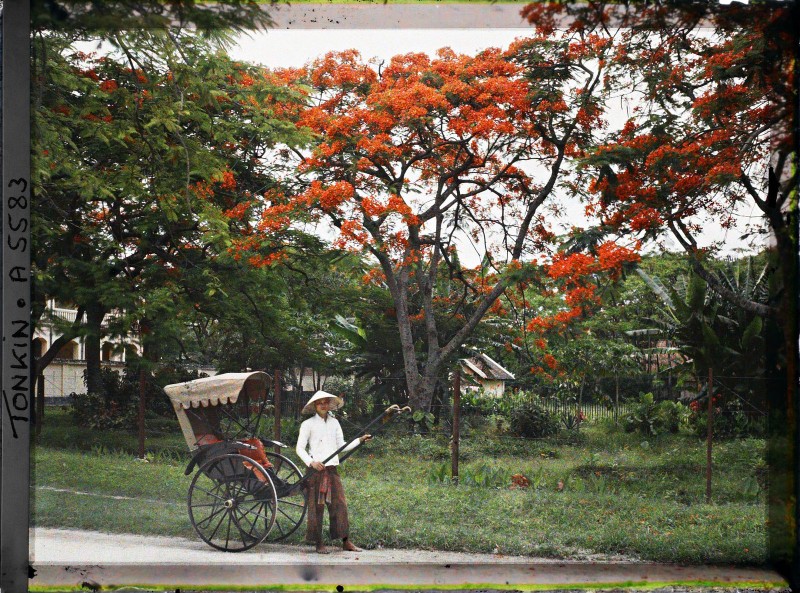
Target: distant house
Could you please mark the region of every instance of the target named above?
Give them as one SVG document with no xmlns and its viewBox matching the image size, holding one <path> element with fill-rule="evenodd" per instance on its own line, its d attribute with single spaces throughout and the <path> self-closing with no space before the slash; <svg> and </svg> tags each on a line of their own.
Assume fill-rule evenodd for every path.
<svg viewBox="0 0 800 593">
<path fill-rule="evenodd" d="M 479 354 L 473 357 L 459 360 L 460 366 L 465 378 L 465 389 L 482 389 L 488 396 L 499 397 L 503 395 L 506 381 L 515 379 L 514 375 L 495 361 L 485 354 Z"/>
</svg>

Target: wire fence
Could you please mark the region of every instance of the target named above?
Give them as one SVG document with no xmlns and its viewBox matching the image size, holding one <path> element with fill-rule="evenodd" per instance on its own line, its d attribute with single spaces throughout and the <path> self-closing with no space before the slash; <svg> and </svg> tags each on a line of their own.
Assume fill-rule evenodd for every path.
<svg viewBox="0 0 800 593">
<path fill-rule="evenodd" d="M 506 389 L 504 393 L 492 395 L 466 390 L 462 393 L 460 415 L 463 424 L 469 427 L 478 427 L 492 421 L 491 415 L 510 419 L 510 410 L 527 402 L 534 403 L 562 421 L 571 416 L 581 415 L 583 421 L 594 422 L 606 420 L 622 421 L 638 407 L 640 395 L 649 382 L 646 377 L 618 377 L 612 383 L 596 381 L 582 393 L 573 393 L 547 385 L 525 391 Z M 766 420 L 769 381 L 762 377 L 748 377 L 719 375 L 714 380 L 714 393 L 717 403 L 717 413 L 734 413 L 752 420 Z M 407 405 L 408 401 L 401 396 L 392 396 L 396 401 L 386 401 L 387 397 L 362 386 L 356 390 L 355 385 L 345 395 L 346 407 L 337 414 L 347 433 L 356 430 L 391 404 Z M 453 384 L 439 387 L 428 410 L 432 416 L 416 422 L 409 421 L 408 417 L 392 428 L 392 432 L 399 435 L 420 433 L 435 427 L 437 432 L 450 434 L 453 427 Z M 300 411 L 314 392 L 294 389 L 283 383 L 280 393 L 280 412 L 287 438 L 291 438 L 301 421 L 305 419 Z M 670 390 L 655 390 L 654 401 L 677 401 L 688 404 L 703 393 L 704 383 L 698 380 L 695 384 L 683 384 L 680 389 L 674 384 Z M 147 399 L 156 398 L 161 389 L 150 377 L 147 382 L 150 394 Z M 271 381 L 266 395 L 268 403 L 275 403 L 275 383 Z M 694 411 L 704 413 L 706 398 L 702 397 L 693 404 Z M 507 432 L 496 436 L 508 439 L 523 438 Z M 340 395 L 338 388 L 332 390 Z"/>
</svg>

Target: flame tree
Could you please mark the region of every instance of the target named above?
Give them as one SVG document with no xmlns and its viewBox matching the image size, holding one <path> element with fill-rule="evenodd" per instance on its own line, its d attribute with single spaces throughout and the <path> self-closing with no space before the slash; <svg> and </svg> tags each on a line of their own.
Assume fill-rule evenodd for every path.
<svg viewBox="0 0 800 593">
<path fill-rule="evenodd" d="M 567 285 L 568 315 L 579 315 L 585 301 L 592 301 L 591 290 L 576 277 L 575 262 L 556 255 L 560 268 L 543 274 L 541 266 L 550 263 L 556 238 L 552 226 L 557 205 L 557 186 L 567 175 L 566 160 L 582 155 L 595 140 L 593 132 L 602 126 L 603 67 L 610 45 L 600 37 L 575 34 L 562 36 L 542 35 L 518 41 L 505 51 L 490 49 L 470 58 L 442 48 L 434 59 L 422 54 L 399 55 L 386 66 L 364 63 L 356 51 L 329 54 L 293 75 L 308 88 L 308 106 L 297 122 L 317 134 L 318 140 L 310 151 L 296 154 L 300 186 L 294 193 L 270 194 L 260 227 L 266 232 L 287 224 L 301 214 L 333 224 L 337 246 L 369 252 L 381 266 L 371 281 L 385 283 L 393 299 L 410 404 L 418 409 L 429 409 L 436 381 L 490 308 L 499 306 L 498 297 L 515 281 L 528 276 L 544 283 L 567 276 L 575 280 Z M 585 269 L 617 266 L 636 257 L 632 250 L 609 242 L 602 244 L 603 262 L 594 254 L 579 262 Z M 486 266 L 472 270 L 463 266 L 459 251 L 474 243 L 486 252 Z M 454 331 L 444 332 L 438 319 L 443 311 L 462 320 Z M 438 290 L 440 278 L 447 278 L 450 291 Z"/>
</svg>

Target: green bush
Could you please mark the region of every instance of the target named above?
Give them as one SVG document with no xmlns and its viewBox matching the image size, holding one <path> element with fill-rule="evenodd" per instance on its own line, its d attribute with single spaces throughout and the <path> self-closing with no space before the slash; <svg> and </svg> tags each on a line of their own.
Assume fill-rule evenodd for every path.
<svg viewBox="0 0 800 593">
<path fill-rule="evenodd" d="M 487 464 L 484 464 L 473 468 L 468 467 L 464 468 L 459 471 L 459 483 L 466 486 L 473 486 L 489 488 L 498 488 L 510 484 L 510 478 L 504 470 Z"/>
<path fill-rule="evenodd" d="M 502 414 L 491 414 L 486 419 L 486 428 L 488 433 L 493 436 L 501 436 L 509 433 L 511 429 L 511 425 L 507 417 Z"/>
<path fill-rule="evenodd" d="M 636 432 L 648 435 L 653 435 L 657 434 L 657 415 L 656 406 L 654 402 L 654 397 L 652 393 L 641 393 L 638 402 L 634 404 L 633 409 L 623 417 L 623 425 L 626 432 Z"/>
<path fill-rule="evenodd" d="M 96 430 L 130 428 L 135 426 L 138 416 L 138 410 L 127 402 L 109 399 L 103 395 L 95 393 L 77 394 L 73 392 L 70 396 L 70 411 L 75 421 L 79 426 Z"/>
<path fill-rule="evenodd" d="M 657 428 L 659 432 L 666 431 L 675 434 L 679 432 L 680 427 L 688 422 L 689 415 L 689 411 L 688 407 L 678 402 L 664 400 L 666 401 L 659 402 L 656 406 Z"/>
<path fill-rule="evenodd" d="M 325 381 L 324 389 L 328 392 L 344 397 L 345 405 L 344 410 L 351 418 L 370 418 L 380 412 L 381 401 L 373 388 L 374 384 L 370 381 L 358 378 L 331 377 Z"/>
<path fill-rule="evenodd" d="M 763 436 L 766 431 L 766 422 L 764 418 L 752 418 L 745 413 L 742 405 L 738 398 L 725 403 L 721 402 L 721 397 L 717 396 L 713 399 L 714 411 L 712 428 L 714 437 L 719 438 L 738 438 L 750 436 Z M 692 411 L 688 421 L 690 428 L 697 436 L 705 437 L 707 433 L 707 400 L 695 402 L 691 407 Z"/>
<path fill-rule="evenodd" d="M 460 399 L 460 408 L 462 416 L 473 416 L 486 417 L 499 414 L 503 414 L 508 410 L 504 410 L 504 403 L 503 398 L 494 397 L 486 395 L 482 389 L 477 390 L 469 390 L 462 393 Z"/>
<path fill-rule="evenodd" d="M 688 421 L 689 409 L 681 403 L 667 400 L 655 403 L 652 393 L 640 394 L 639 401 L 635 403 L 632 410 L 623 417 L 623 424 L 626 432 L 636 432 L 646 435 L 655 435 L 666 432 L 677 433 L 682 425 Z"/>
<path fill-rule="evenodd" d="M 552 414 L 543 407 L 534 401 L 519 402 L 511 411 L 510 418 L 510 425 L 512 433 L 516 436 L 530 438 L 540 438 L 554 435 L 559 432 L 559 420 Z"/>
<path fill-rule="evenodd" d="M 140 394 L 139 373 L 137 369 L 127 365 L 121 374 L 110 368 L 101 368 L 102 393 L 70 394 L 70 411 L 75 421 L 79 426 L 96 429 L 134 429 L 137 424 Z M 165 365 L 158 368 L 153 375 L 148 375 L 145 387 L 145 411 L 148 418 L 157 417 L 174 418 L 174 410 L 162 388 L 166 385 L 183 382 L 206 376 L 198 371 L 170 365 Z"/>
</svg>

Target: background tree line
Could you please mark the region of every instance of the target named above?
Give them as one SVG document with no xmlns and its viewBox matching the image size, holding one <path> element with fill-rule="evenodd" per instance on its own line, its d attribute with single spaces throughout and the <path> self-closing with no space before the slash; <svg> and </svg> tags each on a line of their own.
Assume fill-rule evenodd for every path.
<svg viewBox="0 0 800 593">
<path fill-rule="evenodd" d="M 783 206 L 792 183 L 780 169 L 789 162 L 790 147 L 781 139 L 789 90 L 773 87 L 782 62 L 765 65 L 761 55 L 782 56 L 781 39 L 768 36 L 780 15 L 770 10 L 763 29 L 738 29 L 744 14 L 734 8 L 678 16 L 678 30 L 655 26 L 670 17 L 660 8 L 622 17 L 644 23 L 619 36 L 601 28 L 604 5 L 592 3 L 567 31 L 555 34 L 550 19 L 565 6 L 525 9 L 535 28 L 530 38 L 507 49 L 468 57 L 442 51 L 436 59 L 401 55 L 379 74 L 352 52 L 328 56 L 300 71 L 271 72 L 226 58 L 221 40 L 188 34 L 179 27 L 131 33 L 40 29 L 35 42 L 36 217 L 36 320 L 43 314 L 45 295 L 76 305 L 80 315 L 37 364 L 40 372 L 66 341 L 78 335 L 86 337 L 89 391 L 99 391 L 100 334 L 126 333 L 134 321 L 143 333 L 147 358 L 212 362 L 224 371 L 245 368 L 358 368 L 384 380 L 418 407 L 428 410 L 455 360 L 475 346 L 496 344 L 537 376 L 567 376 L 581 388 L 587 375 L 623 373 L 636 357 L 622 336 L 647 319 L 672 336 L 706 336 L 708 357 L 733 355 L 707 332 L 762 334 L 758 319 L 784 320 L 787 276 Z M 693 233 L 702 220 L 748 198 L 763 210 L 779 246 L 755 292 L 730 280 L 715 263 L 714 250 L 697 250 Z M 620 276 L 638 262 L 638 241 L 657 240 L 665 228 L 686 248 L 694 272 L 684 278 L 685 297 L 650 288 L 665 303 L 662 312 L 635 312 Z M 632 117 L 620 131 L 600 132 L 608 98 L 624 85 L 642 93 L 643 115 Z M 557 235 L 557 185 L 597 213 L 598 226 Z M 464 231 L 478 240 L 494 233 L 505 247 L 490 243 L 482 266 L 468 270 L 459 262 L 455 234 Z M 325 216 L 340 230 L 338 245 L 371 254 L 371 260 L 330 250 L 297 223 Z M 70 50 L 72 41 L 87 35 L 113 44 L 114 54 L 90 56 Z M 694 33 L 704 17 L 718 25 L 711 43 L 700 42 Z M 737 84 L 743 79 L 770 90 L 754 104 Z M 769 137 L 773 158 L 766 185 L 757 180 L 766 167 L 763 139 Z M 126 313 L 105 329 L 100 322 L 112 310 Z M 359 356 L 340 356 L 344 342 L 360 349 Z M 663 95 L 668 81 L 688 96 Z M 736 117 L 737 127 L 725 127 L 719 117 Z M 656 56 L 647 39 L 664 41 Z M 434 201 L 424 205 L 414 198 L 420 192 Z"/>
</svg>

